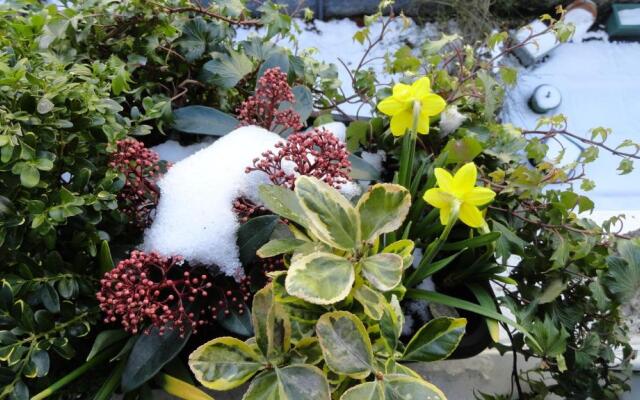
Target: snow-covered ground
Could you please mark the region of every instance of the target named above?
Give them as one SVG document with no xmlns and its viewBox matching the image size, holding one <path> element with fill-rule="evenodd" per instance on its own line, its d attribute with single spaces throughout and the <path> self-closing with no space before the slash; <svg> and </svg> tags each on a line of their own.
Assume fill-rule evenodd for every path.
<svg viewBox="0 0 640 400">
<path fill-rule="evenodd" d="M 559 89 L 563 97 L 561 105 L 547 115 L 564 114 L 568 119 L 568 131 L 590 138 L 590 130 L 597 127 L 611 128 L 612 132 L 607 143 L 614 148 L 626 139 L 640 142 L 640 43 L 623 43 L 609 42 L 604 32 L 590 33 L 583 42 L 562 44 L 551 52 L 545 61 L 520 71 L 517 86 L 508 92 L 502 114 L 502 120 L 526 129 L 535 129 L 540 116 L 529 109 L 527 102 L 536 87 L 543 84 L 550 84 Z M 601 150 L 599 159 L 587 167 L 587 175 L 596 182 L 596 188 L 587 194 L 596 202 L 596 209 L 600 214 L 609 215 L 615 212 L 626 212 L 629 217 L 627 226 L 640 228 L 640 184 L 640 168 L 626 175 L 620 175 L 615 171 L 621 159 Z M 581 149 L 577 144 L 564 141 L 567 151 L 565 158 L 567 162 L 574 160 L 579 156 Z M 556 142 L 550 140 L 551 153 L 556 153 L 560 147 Z"/>
</svg>

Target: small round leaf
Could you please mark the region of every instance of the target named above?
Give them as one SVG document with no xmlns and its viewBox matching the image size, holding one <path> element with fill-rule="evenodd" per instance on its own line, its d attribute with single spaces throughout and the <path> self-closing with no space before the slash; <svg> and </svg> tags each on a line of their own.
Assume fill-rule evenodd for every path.
<svg viewBox="0 0 640 400">
<path fill-rule="evenodd" d="M 334 254 L 321 252 L 316 252 L 305 256 L 297 258 L 293 261 L 288 271 L 285 282 L 285 287 L 288 293 L 314 304 L 326 305 L 335 303 L 344 299 L 349 294 L 355 278 L 354 268 L 350 261 Z"/>
</svg>

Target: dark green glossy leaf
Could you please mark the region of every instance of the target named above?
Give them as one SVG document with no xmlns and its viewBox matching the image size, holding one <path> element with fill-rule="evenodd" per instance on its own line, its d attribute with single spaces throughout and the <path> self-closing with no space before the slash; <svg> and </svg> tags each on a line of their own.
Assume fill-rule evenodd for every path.
<svg viewBox="0 0 640 400">
<path fill-rule="evenodd" d="M 239 125 L 239 121 L 230 115 L 209 107 L 194 105 L 196 106 L 187 106 L 174 110 L 174 121 L 173 128 L 179 131 L 188 133 L 218 136 L 222 136 L 236 129 Z"/>
</svg>

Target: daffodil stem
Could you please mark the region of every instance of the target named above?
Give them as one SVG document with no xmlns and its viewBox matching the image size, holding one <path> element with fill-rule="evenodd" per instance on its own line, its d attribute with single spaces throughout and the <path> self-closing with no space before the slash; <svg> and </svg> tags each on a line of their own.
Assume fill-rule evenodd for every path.
<svg viewBox="0 0 640 400">
<path fill-rule="evenodd" d="M 447 223 L 439 237 L 428 246 L 418 266 L 406 281 L 406 286 L 409 287 L 416 285 L 432 274 L 425 273 L 425 272 L 446 241 L 453 227 L 457 223 L 459 212 L 459 204 L 456 204 L 452 209 Z"/>
<path fill-rule="evenodd" d="M 420 102 L 416 101 L 413 105 L 413 113 L 412 126 L 408 134 L 404 139 L 403 144 L 400 161 L 400 164 L 398 176 L 398 183 L 410 190 L 411 188 L 411 184 L 417 137 L 417 129 L 421 108 Z"/>
</svg>

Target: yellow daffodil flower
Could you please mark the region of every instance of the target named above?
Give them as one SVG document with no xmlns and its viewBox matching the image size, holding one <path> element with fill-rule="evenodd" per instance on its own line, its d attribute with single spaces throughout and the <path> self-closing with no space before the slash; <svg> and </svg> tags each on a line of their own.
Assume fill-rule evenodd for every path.
<svg viewBox="0 0 640 400">
<path fill-rule="evenodd" d="M 477 208 L 492 201 L 497 193 L 488 188 L 475 186 L 477 177 L 477 170 L 475 164 L 471 162 L 461 167 L 453 177 L 447 170 L 440 168 L 436 168 L 435 173 L 438 187 L 427 190 L 423 197 L 426 202 L 440 210 L 440 220 L 443 225 L 447 225 L 452 212 L 456 208 L 458 208 L 458 216 L 461 221 L 472 228 L 481 228 L 485 223 L 482 212 Z"/>
<path fill-rule="evenodd" d="M 410 85 L 399 83 L 394 86 L 392 90 L 392 95 L 379 103 L 377 107 L 379 111 L 387 115 L 391 116 L 391 131 L 394 136 L 401 136 L 405 134 L 407 130 L 412 127 L 413 119 L 414 104 L 420 106 L 419 117 L 417 123 L 417 133 L 426 134 L 429 132 L 429 117 L 437 115 L 444 110 L 446 103 L 444 99 L 431 91 L 429 78 L 422 77 Z"/>
</svg>

